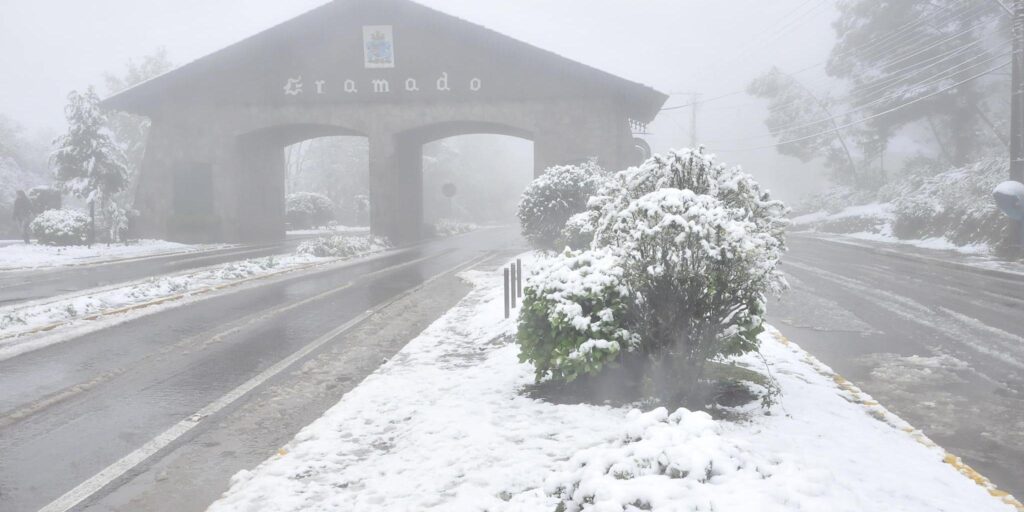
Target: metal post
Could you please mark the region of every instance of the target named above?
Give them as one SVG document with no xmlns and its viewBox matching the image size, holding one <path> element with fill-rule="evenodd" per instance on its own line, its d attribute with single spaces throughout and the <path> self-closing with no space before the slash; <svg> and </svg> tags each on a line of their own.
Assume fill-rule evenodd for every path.
<svg viewBox="0 0 1024 512">
<path fill-rule="evenodd" d="M 1011 99 L 1010 171 L 1010 180 L 1024 182 L 1024 0 L 1015 0 L 1013 8 L 1013 45 Z M 1018 245 L 1022 243 L 1020 221 L 1012 221 L 1011 231 L 1011 245 Z"/>
<path fill-rule="evenodd" d="M 510 302 L 509 304 L 510 296 L 509 292 L 510 282 L 510 278 L 509 269 L 505 267 L 504 272 L 504 316 L 507 320 L 510 316 Z"/>
<path fill-rule="evenodd" d="M 511 285 L 508 291 L 511 301 L 511 308 L 514 309 L 516 308 L 517 298 L 516 288 L 517 274 L 516 265 L 514 264 L 510 264 L 511 280 L 510 285 Z"/>
<path fill-rule="evenodd" d="M 516 274 L 517 278 L 516 285 L 516 292 L 518 297 L 522 298 L 522 265 L 521 260 L 517 258 L 516 263 L 516 270 L 517 270 Z"/>
</svg>

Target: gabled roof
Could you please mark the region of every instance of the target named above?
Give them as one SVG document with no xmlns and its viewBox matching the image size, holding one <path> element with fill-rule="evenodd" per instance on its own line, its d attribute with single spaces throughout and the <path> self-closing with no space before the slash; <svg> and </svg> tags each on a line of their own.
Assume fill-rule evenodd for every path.
<svg viewBox="0 0 1024 512">
<path fill-rule="evenodd" d="M 357 6 L 397 6 L 410 9 L 417 17 L 422 16 L 435 22 L 454 22 L 470 35 L 500 41 L 513 52 L 558 70 L 560 74 L 603 85 L 622 99 L 632 118 L 642 122 L 650 122 L 669 97 L 649 86 L 634 82 L 567 58 L 458 17 L 436 10 L 410 0 L 335 0 L 296 17 L 265 30 L 229 46 L 113 95 L 103 101 L 105 108 L 148 114 L 164 93 L 189 84 L 192 79 L 212 73 L 225 63 L 246 56 L 255 49 L 278 43 L 283 44 L 309 24 L 327 17 L 341 17 Z"/>
</svg>

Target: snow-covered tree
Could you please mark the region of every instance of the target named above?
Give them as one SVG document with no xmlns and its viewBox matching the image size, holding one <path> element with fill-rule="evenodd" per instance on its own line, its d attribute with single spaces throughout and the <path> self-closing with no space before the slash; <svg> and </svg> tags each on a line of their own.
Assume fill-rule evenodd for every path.
<svg viewBox="0 0 1024 512">
<path fill-rule="evenodd" d="M 113 196 L 123 190 L 127 183 L 128 173 L 123 152 L 112 140 L 106 125 L 107 120 L 99 105 L 100 99 L 91 86 L 84 94 L 73 91 L 69 94 L 65 114 L 69 125 L 67 133 L 56 140 L 57 149 L 51 158 L 56 179 L 61 185 L 64 192 L 85 200 L 90 207 L 90 219 L 91 225 L 90 242 L 95 241 L 95 219 L 97 206 L 104 212 L 111 207 Z"/>
<path fill-rule="evenodd" d="M 568 220 L 573 216 L 587 209 L 589 198 L 597 192 L 606 176 L 605 172 L 592 161 L 581 165 L 557 166 L 548 169 L 531 183 L 524 192 L 519 207 L 517 215 L 520 221 L 523 236 L 534 246 L 541 249 L 561 249 L 557 245 Z"/>
<path fill-rule="evenodd" d="M 118 204 L 127 208 L 133 204 L 135 187 L 138 180 L 151 124 L 148 118 L 124 112 L 113 112 L 108 115 L 106 125 L 112 134 L 113 138 L 125 154 L 125 161 L 128 172 L 128 183 L 121 194 L 115 199 Z M 107 94 L 115 94 L 171 70 L 173 66 L 164 48 L 160 48 L 152 54 L 138 59 L 130 59 L 123 74 L 106 73 L 104 77 L 105 87 Z M 116 218 L 124 217 L 125 209 L 109 213 Z"/>
</svg>

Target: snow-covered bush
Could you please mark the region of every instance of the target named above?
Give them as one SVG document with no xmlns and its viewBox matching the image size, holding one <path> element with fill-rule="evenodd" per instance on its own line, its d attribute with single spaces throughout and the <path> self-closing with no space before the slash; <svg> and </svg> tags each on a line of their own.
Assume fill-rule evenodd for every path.
<svg viewBox="0 0 1024 512">
<path fill-rule="evenodd" d="M 44 186 L 32 187 L 27 191 L 27 195 L 31 202 L 34 211 L 36 215 L 48 210 L 60 209 L 62 205 L 62 199 L 61 192 L 53 187 Z"/>
<path fill-rule="evenodd" d="M 626 282 L 635 299 L 636 327 L 643 337 L 641 349 L 649 357 L 654 373 L 648 376 L 657 393 L 697 392 L 706 361 L 719 356 L 743 353 L 757 348 L 757 335 L 761 332 L 767 294 L 781 290 L 785 283 L 776 268 L 784 249 L 785 205 L 770 198 L 749 175 L 717 163 L 702 151 L 686 150 L 653 157 L 638 168 L 618 173 L 622 193 L 606 204 L 595 235 L 594 247 L 617 247 Z"/>
<path fill-rule="evenodd" d="M 561 500 L 558 510 L 566 512 L 594 511 L 625 512 L 648 510 L 718 510 L 715 501 L 737 501 L 721 495 L 721 485 L 727 481 L 737 487 L 773 487 L 781 484 L 769 480 L 778 473 L 784 474 L 793 469 L 782 461 L 773 461 L 759 456 L 728 436 L 722 435 L 721 426 L 706 413 L 680 409 L 670 415 L 664 407 L 642 414 L 637 410 L 631 411 L 619 437 L 610 442 L 580 451 L 564 464 L 564 468 L 547 477 L 544 487 L 546 493 Z"/>
<path fill-rule="evenodd" d="M 335 205 L 329 198 L 321 194 L 309 192 L 297 192 L 286 196 L 286 219 L 294 229 L 306 229 L 324 225 L 334 219 Z"/>
<path fill-rule="evenodd" d="M 361 255 L 386 249 L 390 245 L 386 239 L 374 236 L 351 236 L 337 235 L 339 236 L 322 237 L 302 242 L 297 249 L 297 254 L 319 257 L 343 258 Z"/>
<path fill-rule="evenodd" d="M 451 219 L 438 219 L 431 227 L 432 235 L 439 237 L 449 237 L 470 232 L 478 228 L 476 225 Z"/>
<path fill-rule="evenodd" d="M 570 217 L 586 210 L 589 198 L 596 193 L 605 177 L 605 172 L 593 162 L 569 166 L 556 166 L 548 169 L 531 183 L 524 192 L 517 212 L 523 236 L 535 247 L 541 249 L 562 249 L 556 246 Z"/>
<path fill-rule="evenodd" d="M 518 342 L 520 346 L 520 360 L 534 364 L 537 381 L 549 378 L 570 382 L 582 374 L 591 374 L 600 371 L 604 365 L 614 361 L 622 350 L 631 350 L 640 339 L 626 328 L 630 296 L 624 284 L 618 258 L 610 250 L 575 252 L 567 250 L 561 255 L 545 261 L 538 270 L 527 279 L 518 326 Z"/>
<path fill-rule="evenodd" d="M 31 224 L 31 230 L 41 244 L 57 246 L 84 245 L 88 242 L 90 218 L 80 211 L 62 209 L 60 210 L 49 210 L 42 213 L 35 218 Z"/>
<path fill-rule="evenodd" d="M 686 150 L 652 158 L 639 167 L 623 171 L 608 179 L 589 203 L 589 214 L 572 219 L 595 233 L 589 250 L 582 253 L 568 251 L 549 260 L 544 268 L 528 281 L 527 296 L 520 318 L 521 358 L 535 363 L 539 380 L 548 376 L 568 381 L 582 373 L 596 373 L 617 354 L 624 359 L 641 360 L 647 392 L 668 399 L 687 398 L 700 391 L 705 363 L 717 357 L 740 354 L 757 348 L 757 336 L 763 329 L 766 295 L 781 289 L 785 284 L 776 268 L 784 249 L 785 205 L 770 198 L 749 175 L 717 163 L 702 151 Z M 577 364 L 576 357 L 595 346 L 608 348 Z M 608 337 L 621 332 L 625 338 Z M 621 348 L 636 349 L 623 354 Z"/>
<path fill-rule="evenodd" d="M 559 245 L 567 247 L 573 250 L 582 250 L 590 247 L 594 237 L 594 232 L 600 212 L 593 209 L 588 209 L 569 218 L 562 231 L 559 241 Z"/>
<path fill-rule="evenodd" d="M 984 243 L 999 244 L 1007 239 L 1005 231 L 1007 223 L 992 199 L 992 190 L 1008 176 L 1008 162 L 1004 159 L 989 159 L 961 168 L 950 170 L 931 177 L 915 177 L 904 180 L 895 186 L 893 205 L 894 220 L 892 228 L 893 235 L 903 239 L 917 239 L 937 237 L 944 237 L 957 245 Z"/>
</svg>

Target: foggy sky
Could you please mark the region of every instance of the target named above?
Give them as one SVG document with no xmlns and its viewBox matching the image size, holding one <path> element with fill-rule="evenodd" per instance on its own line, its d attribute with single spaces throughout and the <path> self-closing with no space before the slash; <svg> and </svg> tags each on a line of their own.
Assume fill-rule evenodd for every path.
<svg viewBox="0 0 1024 512">
<path fill-rule="evenodd" d="M 835 15 L 829 2 L 796 0 L 420 0 L 425 4 L 574 59 L 670 93 L 700 91 L 706 98 L 743 89 L 753 76 L 774 64 L 793 71 L 825 60 L 834 38 L 830 24 Z M 186 63 L 327 2 L 319 0 L 2 0 L 0 31 L 0 112 L 31 129 L 64 127 L 62 111 L 67 91 L 95 83 L 101 90 L 103 72 L 122 73 L 129 58 L 145 56 L 164 46 L 175 65 Z M 702 105 L 699 130 L 701 142 L 765 134 L 763 105 L 743 94 Z M 689 110 L 664 113 L 651 128 L 650 142 L 656 151 L 689 144 Z M 796 161 L 776 158 L 773 150 L 722 154 L 728 160 L 783 172 Z M 762 139 L 716 145 L 742 148 L 772 142 Z M 822 81 L 820 68 L 800 76 L 812 84 Z M 690 97 L 674 95 L 668 105 L 687 104 Z"/>
</svg>

